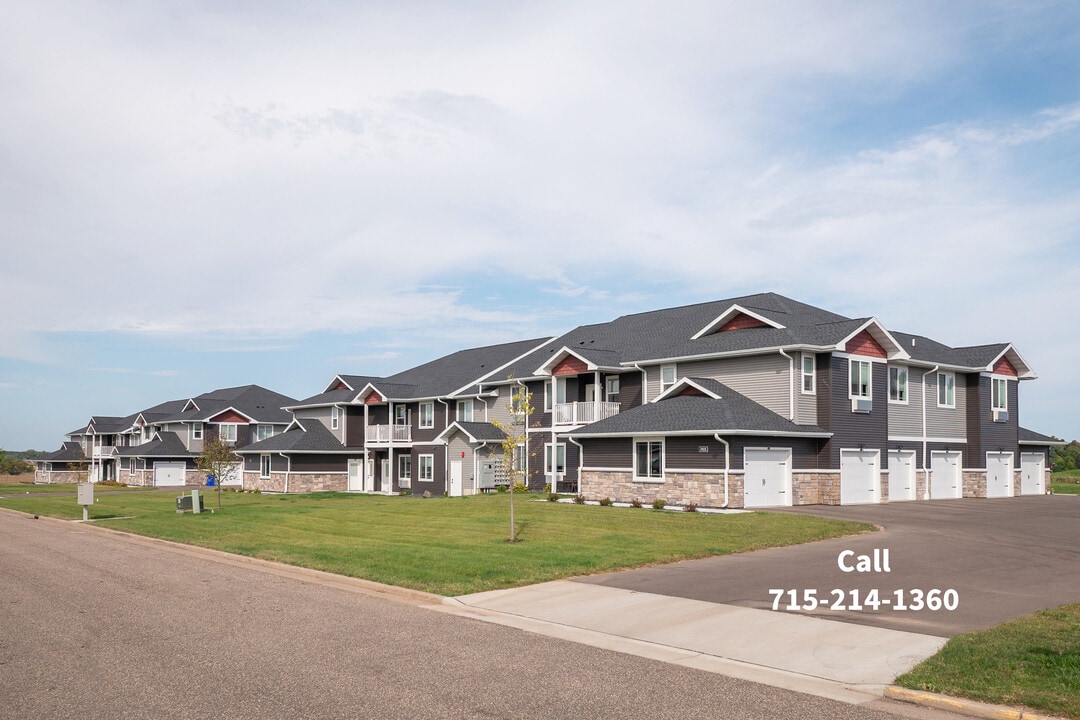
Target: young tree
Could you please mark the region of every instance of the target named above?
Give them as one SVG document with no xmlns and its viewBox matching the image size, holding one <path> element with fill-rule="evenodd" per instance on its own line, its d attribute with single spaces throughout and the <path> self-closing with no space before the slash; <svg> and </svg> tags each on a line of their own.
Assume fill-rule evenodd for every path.
<svg viewBox="0 0 1080 720">
<path fill-rule="evenodd" d="M 524 385 L 518 385 L 511 397 L 509 405 L 510 421 L 505 423 L 493 418 L 492 423 L 506 435 L 501 443 L 503 467 L 509 479 L 510 521 L 510 533 L 509 542 L 517 542 L 517 538 L 514 511 L 514 490 L 519 481 L 524 483 L 526 471 L 525 459 L 528 451 L 527 440 L 527 431 L 529 419 L 534 410 L 531 401 L 532 395 Z"/>
<path fill-rule="evenodd" d="M 219 437 L 215 437 L 204 442 L 202 454 L 196 459 L 196 466 L 203 474 L 214 477 L 217 490 L 217 509 L 221 509 L 221 487 L 223 483 L 231 481 L 236 473 L 236 464 L 241 462 L 241 458 L 234 452 L 232 447 Z"/>
</svg>

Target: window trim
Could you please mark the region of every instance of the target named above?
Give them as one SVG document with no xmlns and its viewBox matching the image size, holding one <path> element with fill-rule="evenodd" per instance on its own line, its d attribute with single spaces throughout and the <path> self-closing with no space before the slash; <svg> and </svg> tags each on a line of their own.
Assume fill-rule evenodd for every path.
<svg viewBox="0 0 1080 720">
<path fill-rule="evenodd" d="M 604 386 L 605 390 L 605 402 L 619 402 L 621 387 L 620 375 L 606 377 Z M 614 382 L 614 392 L 611 388 Z"/>
<path fill-rule="evenodd" d="M 544 412 L 552 412 L 555 405 L 564 403 L 566 402 L 567 384 L 565 377 L 553 376 L 551 382 L 544 382 Z M 559 400 L 560 390 L 561 388 L 562 401 Z M 551 395 L 554 391 L 554 397 Z"/>
<path fill-rule="evenodd" d="M 200 422 L 194 422 L 191 427 L 191 440 L 204 440 L 204 423 Z"/>
<path fill-rule="evenodd" d="M 943 408 L 956 409 L 956 378 L 954 372 L 946 371 L 939 371 L 937 374 L 937 407 Z M 949 382 L 951 378 L 951 402 L 948 396 L 950 391 Z M 942 401 L 943 391 L 945 395 L 945 402 Z"/>
<path fill-rule="evenodd" d="M 218 438 L 224 442 L 228 443 L 229 442 L 236 443 L 238 436 L 238 423 L 218 423 Z M 228 427 L 229 432 L 225 432 Z"/>
<path fill-rule="evenodd" d="M 661 483 L 665 482 L 666 462 L 666 445 L 665 438 L 658 436 L 643 436 L 634 438 L 633 445 L 633 481 L 647 483 Z M 644 475 L 639 472 L 639 449 L 640 445 L 648 445 L 650 464 L 649 470 Z M 657 475 L 652 474 L 652 462 L 651 455 L 654 445 L 659 445 L 659 470 Z"/>
<path fill-rule="evenodd" d="M 566 473 L 566 443 L 545 443 L 544 448 L 544 469 L 546 477 L 565 477 Z M 559 455 L 562 455 L 561 461 L 562 471 L 559 473 Z M 554 456 L 551 449 L 555 448 Z"/>
<path fill-rule="evenodd" d="M 409 454 L 405 453 L 398 456 L 398 481 L 411 481 L 412 477 L 411 471 L 412 465 L 411 461 L 413 457 Z"/>
<path fill-rule="evenodd" d="M 516 444 L 513 466 L 515 472 L 527 472 L 528 468 L 527 458 L 528 458 L 527 446 L 524 442 Z"/>
<path fill-rule="evenodd" d="M 434 482 L 434 454 L 418 454 L 418 476 L 417 478 L 419 482 Z"/>
<path fill-rule="evenodd" d="M 905 405 L 909 404 L 910 390 L 909 379 L 910 381 L 910 374 L 907 366 L 899 365 L 890 365 L 888 368 L 888 393 L 889 391 L 888 403 L 895 404 Z M 893 385 L 892 376 L 894 369 L 898 373 L 903 372 L 903 392 L 901 397 L 893 398 Z"/>
<path fill-rule="evenodd" d="M 270 478 L 272 473 L 272 455 L 268 453 L 260 454 L 260 466 L 259 471 L 260 473 L 259 478 Z"/>
<path fill-rule="evenodd" d="M 411 412 L 407 404 L 401 403 L 394 406 L 394 413 L 393 424 L 396 426 L 407 426 L 411 425 Z"/>
<path fill-rule="evenodd" d="M 434 402 L 423 402 L 419 404 L 419 414 L 418 427 L 421 429 L 430 429 L 434 428 Z"/>
<path fill-rule="evenodd" d="M 801 363 L 801 394 L 808 395 L 816 395 L 816 355 L 809 353 L 803 353 Z M 807 361 L 810 361 L 810 369 L 807 373 Z M 808 379 L 809 379 L 810 389 L 806 388 Z"/>
<path fill-rule="evenodd" d="M 256 440 L 261 441 L 274 436 L 274 428 L 272 424 L 261 423 L 256 425 Z M 264 438 L 263 434 L 264 430 L 268 431 Z"/>
<path fill-rule="evenodd" d="M 1003 376 L 991 376 L 991 411 L 995 410 L 1008 411 L 1008 379 Z M 997 395 L 996 388 L 1000 382 L 1002 389 L 1002 405 L 997 405 Z"/>
<path fill-rule="evenodd" d="M 660 365 L 660 373 L 659 377 L 660 385 L 660 392 L 662 393 L 671 387 L 675 385 L 678 380 L 678 371 L 676 363 L 672 363 L 668 364 Z M 670 382 L 665 382 L 665 371 L 671 369 L 672 379 Z"/>
<path fill-rule="evenodd" d="M 868 360 L 853 357 L 849 359 L 849 398 L 854 399 L 873 399 L 873 363 Z M 859 392 L 856 394 L 854 385 L 855 371 L 856 366 L 860 367 L 859 378 Z M 861 370 L 864 366 L 866 369 L 866 388 L 865 395 L 862 391 L 862 375 Z"/>
</svg>

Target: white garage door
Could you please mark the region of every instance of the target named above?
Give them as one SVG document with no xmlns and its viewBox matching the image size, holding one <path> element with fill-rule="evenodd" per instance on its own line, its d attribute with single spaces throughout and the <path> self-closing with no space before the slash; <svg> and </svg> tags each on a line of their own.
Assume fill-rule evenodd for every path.
<svg viewBox="0 0 1080 720">
<path fill-rule="evenodd" d="M 186 464 L 182 462 L 154 462 L 154 486 L 185 486 L 185 474 Z"/>
<path fill-rule="evenodd" d="M 791 479 L 791 448 L 749 448 L 744 450 L 744 507 L 768 507 L 792 505 Z"/>
<path fill-rule="evenodd" d="M 888 485 L 890 502 L 916 500 L 916 454 L 914 450 L 889 450 L 888 455 L 888 462 L 889 478 Z"/>
<path fill-rule="evenodd" d="M 1021 495 L 1045 494 L 1045 456 L 1041 453 L 1021 453 Z"/>
<path fill-rule="evenodd" d="M 956 499 L 962 497 L 961 453 L 957 451 L 936 451 L 931 453 L 931 471 L 930 494 L 931 499 Z"/>
<path fill-rule="evenodd" d="M 842 505 L 874 503 L 880 502 L 880 450 L 841 450 L 841 485 L 840 500 Z"/>
<path fill-rule="evenodd" d="M 987 498 L 1009 497 L 1013 496 L 1013 454 L 1005 452 L 987 453 L 986 465 L 987 473 L 987 485 L 986 494 Z"/>
<path fill-rule="evenodd" d="M 239 487 L 243 485 L 243 472 L 244 466 L 242 462 L 234 465 L 226 481 L 221 484 L 224 486 L 230 486 Z"/>
</svg>

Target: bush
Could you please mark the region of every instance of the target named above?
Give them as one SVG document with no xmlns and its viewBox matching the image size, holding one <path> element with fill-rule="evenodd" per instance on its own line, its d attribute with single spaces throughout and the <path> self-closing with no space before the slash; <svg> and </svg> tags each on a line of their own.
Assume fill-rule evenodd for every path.
<svg viewBox="0 0 1080 720">
<path fill-rule="evenodd" d="M 638 498 L 634 498 L 631 502 L 631 506 L 635 508 L 639 508 L 639 509 L 643 507 L 643 505 L 642 501 Z"/>
<path fill-rule="evenodd" d="M 519 482 L 514 485 L 513 492 L 518 493 L 528 492 L 528 488 L 523 482 Z"/>
<path fill-rule="evenodd" d="M 663 499 L 657 498 L 652 503 L 652 507 L 656 510 L 660 510 L 664 508 L 667 502 Z"/>
<path fill-rule="evenodd" d="M 574 497 L 574 502 L 577 504 L 583 504 L 587 501 L 586 500 L 585 496 L 583 494 L 579 494 Z"/>
<path fill-rule="evenodd" d="M 555 493 L 551 492 L 549 492 L 547 498 L 549 502 L 557 502 L 559 499 L 559 495 Z"/>
<path fill-rule="evenodd" d="M 613 501 L 608 497 L 606 497 L 599 500 L 599 504 L 604 507 L 611 506 Z"/>
<path fill-rule="evenodd" d="M 685 504 L 684 508 L 685 512 L 693 513 L 698 511 L 698 504 L 691 502 Z"/>
<path fill-rule="evenodd" d="M 544 485 L 543 492 L 546 493 L 552 493 L 552 487 L 550 483 Z"/>
</svg>

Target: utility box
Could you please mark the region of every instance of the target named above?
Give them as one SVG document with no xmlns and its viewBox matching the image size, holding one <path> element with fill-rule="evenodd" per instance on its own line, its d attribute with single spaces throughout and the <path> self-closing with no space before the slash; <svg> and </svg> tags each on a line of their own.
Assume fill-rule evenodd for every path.
<svg viewBox="0 0 1080 720">
<path fill-rule="evenodd" d="M 189 511 L 196 513 L 201 512 L 201 498 L 196 490 L 191 493 L 192 494 L 177 496 L 176 500 L 177 504 L 177 513 L 182 513 Z"/>
<path fill-rule="evenodd" d="M 85 483 L 79 483 L 77 490 L 77 500 L 79 505 L 85 506 L 94 505 L 94 488 L 92 483 L 87 482 Z"/>
</svg>

